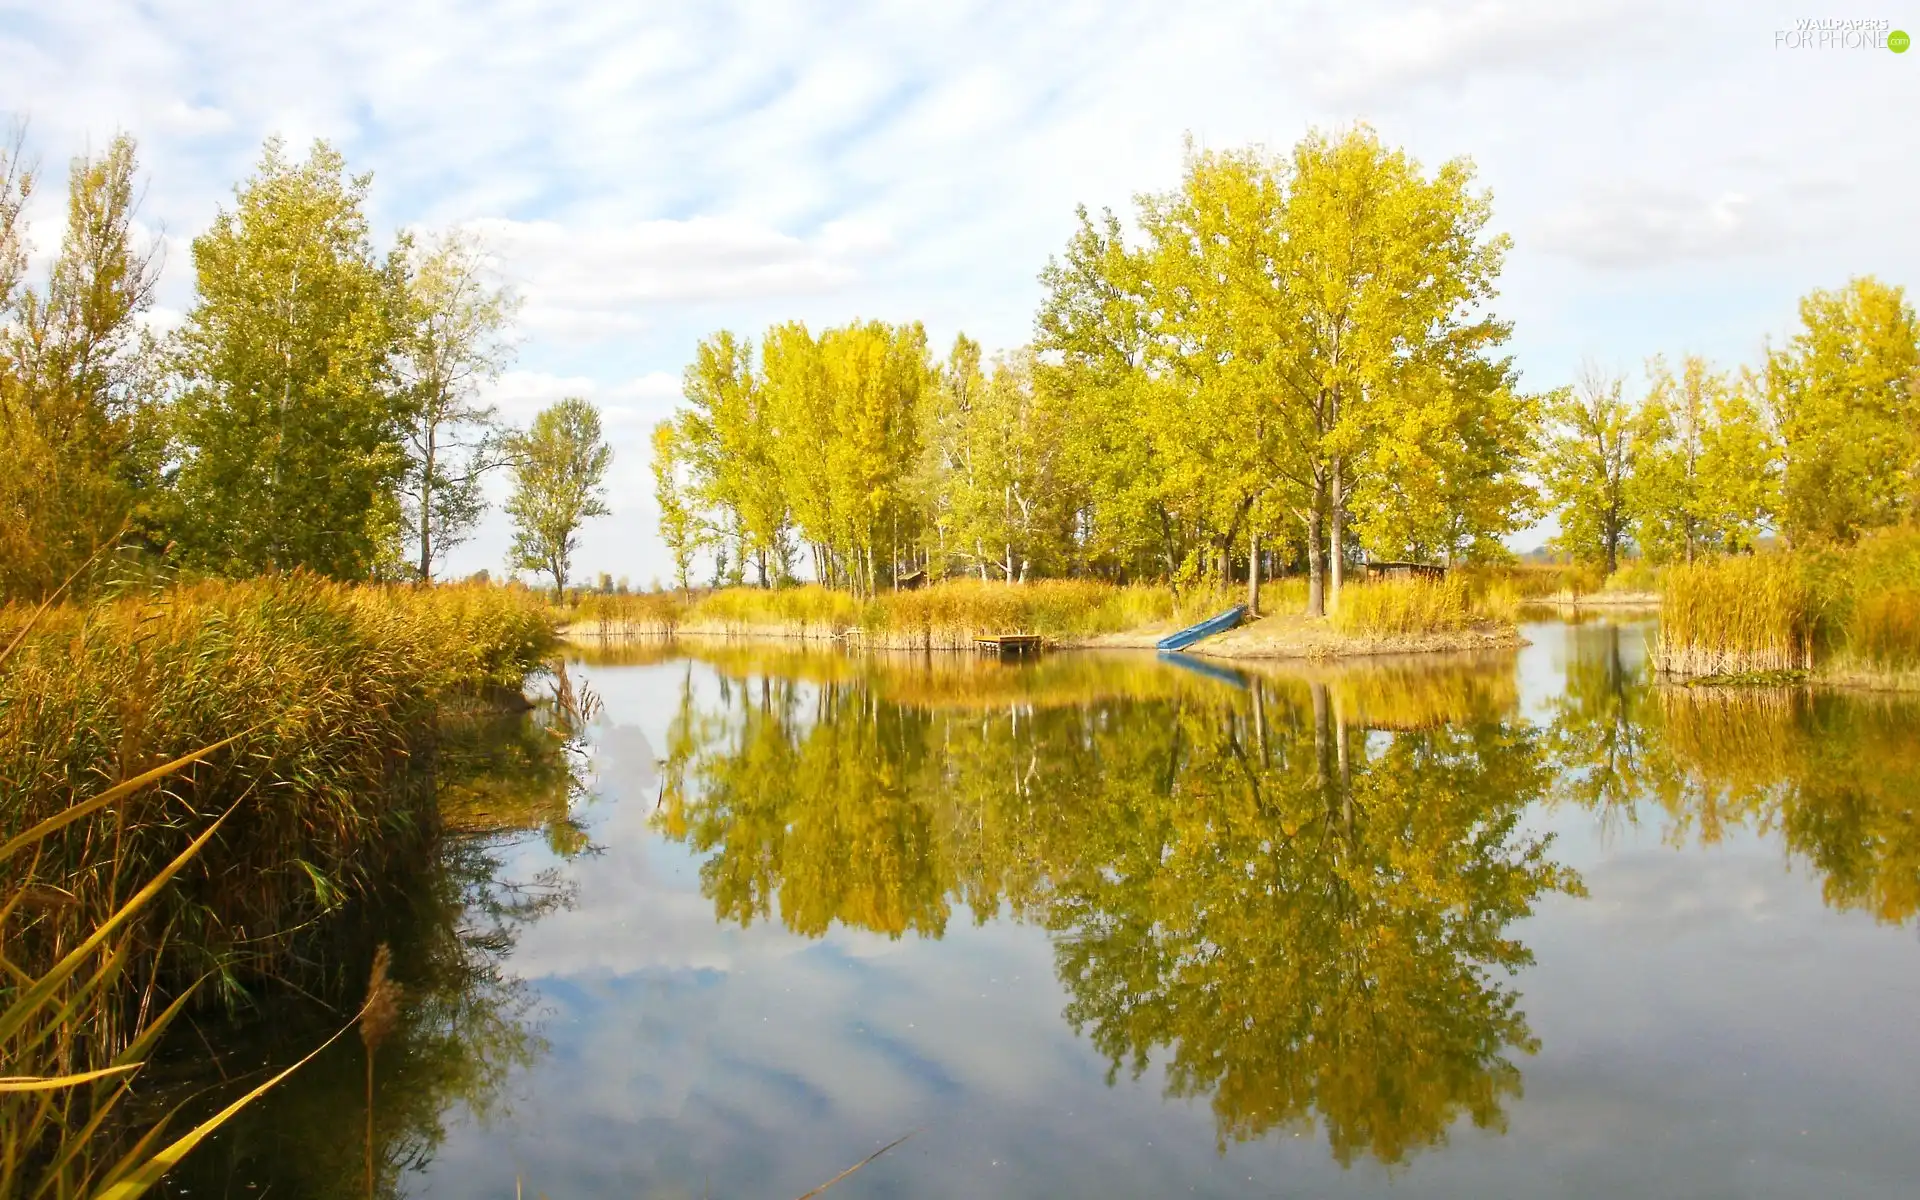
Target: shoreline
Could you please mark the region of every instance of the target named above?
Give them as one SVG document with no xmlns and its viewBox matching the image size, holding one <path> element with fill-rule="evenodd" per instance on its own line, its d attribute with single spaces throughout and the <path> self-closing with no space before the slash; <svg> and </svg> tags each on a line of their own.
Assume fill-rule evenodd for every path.
<svg viewBox="0 0 1920 1200">
<path fill-rule="evenodd" d="M 1223 660 L 1282 659 L 1320 661 L 1516 649 L 1527 644 L 1514 626 L 1482 627 L 1428 634 L 1351 637 L 1289 614 L 1270 616 L 1205 639 L 1183 651 L 1196 657 Z M 770 643 L 836 643 L 846 647 L 898 651 L 975 651 L 975 638 L 990 635 L 949 631 L 874 635 L 858 629 L 835 630 L 825 624 L 722 624 L 705 622 L 686 625 L 576 622 L 559 628 L 556 634 L 566 643 L 585 645 L 672 641 L 677 638 Z M 1055 651 L 1118 649 L 1154 651 L 1159 640 L 1179 627 L 1170 625 L 1111 633 L 1043 638 L 1043 648 Z"/>
<path fill-rule="evenodd" d="M 1784 689 L 1907 696 L 1920 695 L 1920 670 L 1873 671 L 1854 668 L 1815 669 L 1808 670 L 1710 675 L 1685 675 L 1669 672 L 1656 672 L 1655 681 L 1664 689 L 1697 692 L 1763 692 Z"/>
<path fill-rule="evenodd" d="M 1522 607 L 1539 607 L 1559 609 L 1606 608 L 1627 609 L 1660 609 L 1662 599 L 1658 593 L 1644 592 L 1559 593 L 1526 598 L 1521 603 Z"/>
</svg>

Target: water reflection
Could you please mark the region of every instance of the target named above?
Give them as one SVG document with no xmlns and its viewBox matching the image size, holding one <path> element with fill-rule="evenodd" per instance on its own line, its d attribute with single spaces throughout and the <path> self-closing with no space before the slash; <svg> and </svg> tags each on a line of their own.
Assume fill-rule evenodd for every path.
<svg viewBox="0 0 1920 1200">
<path fill-rule="evenodd" d="M 701 708 L 688 675 L 669 741 L 658 827 L 702 853 L 701 886 L 723 921 L 779 920 L 789 931 L 817 938 L 837 923 L 891 935 L 941 936 L 958 904 L 982 922 L 1005 910 L 1050 930 L 1069 1020 L 1111 1063 L 1137 1076 L 1164 1057 L 1169 1094 L 1209 1098 L 1222 1142 L 1320 1122 L 1342 1164 L 1364 1153 L 1391 1164 L 1442 1140 L 1457 1117 L 1494 1129 L 1521 1082 L 1513 1057 L 1536 1049 L 1510 979 L 1532 956 L 1507 928 L 1549 891 L 1577 891 L 1578 880 L 1548 859 L 1548 839 L 1522 830 L 1519 815 L 1548 790 L 1548 764 L 1536 733 L 1516 716 L 1511 666 L 1260 674 L 1243 686 L 1165 667 L 1078 657 L 1015 668 L 953 659 L 845 661 L 805 683 L 791 672 L 724 672 L 719 704 Z"/>
<path fill-rule="evenodd" d="M 453 712 L 443 721 L 433 765 L 446 828 L 425 868 L 396 882 L 379 911 L 349 914 L 328 939 L 326 985 L 313 995 L 278 999 L 238 1029 L 199 1029 L 175 1035 L 177 1059 L 167 1069 L 169 1105 L 183 1093 L 198 1093 L 190 1104 L 215 1105 L 327 1038 L 357 1006 L 374 945 L 389 942 L 404 997 L 400 1025 L 376 1058 L 375 1153 L 380 1194 L 399 1195 L 406 1179 L 431 1164 L 455 1113 L 492 1121 L 508 1077 L 533 1066 L 547 1048 L 538 1026 L 538 994 L 507 965 L 524 927 L 573 903 L 573 886 L 552 867 L 518 880 L 505 860 L 515 838 L 534 835 L 565 855 L 588 848 L 572 811 L 588 783 L 581 734 L 593 705 L 561 670 L 532 711 L 502 711 L 488 704 Z M 255 1194 L 364 1198 L 365 1058 L 358 1041 L 347 1037 L 303 1068 L 293 1083 L 266 1094 L 162 1182 L 162 1195 Z"/>
<path fill-rule="evenodd" d="M 458 837 L 382 923 L 415 1001 L 399 1054 L 382 1050 L 379 1140 L 384 1191 L 503 1195 L 524 1169 L 530 1195 L 795 1195 L 910 1127 L 928 1132 L 861 1175 L 851 1191 L 936 1195 L 1172 1192 L 1378 1194 L 1400 1170 L 1419 1171 L 1421 1195 L 1531 1195 L 1583 1171 L 1610 1195 L 1712 1190 L 1761 1146 L 1804 1167 L 1827 1110 L 1832 1160 L 1868 1194 L 1911 1164 L 1885 1131 L 1913 1089 L 1896 1053 L 1914 969 L 1865 918 L 1904 922 L 1920 904 L 1920 712 L 1912 702 L 1812 694 L 1661 690 L 1645 672 L 1645 626 L 1546 626 L 1523 658 L 1198 672 L 1146 656 L 1060 655 L 1017 666 L 966 655 L 849 655 L 754 645 L 660 646 L 588 656 L 611 701 L 589 764 L 579 733 L 593 702 L 567 685 L 530 717 L 479 719 L 442 749 L 441 800 Z M 199 1158 L 180 1190 L 359 1195 L 360 1047 L 347 1043 Z M 278 1042 L 220 1047 L 234 1072 L 318 1039 L 297 1028 Z M 590 764 L 610 781 L 591 830 L 578 819 Z M 1853 1015 L 1839 1034 L 1828 1019 L 1842 990 Z M 1805 1195 L 1818 1162 L 1774 1191 Z M 1603 901 L 1553 903 L 1584 892 L 1570 859 Z M 358 960 L 340 993 L 357 999 Z"/>
<path fill-rule="evenodd" d="M 1596 810 L 1607 823 L 1638 821 L 1644 808 L 1658 814 L 1669 843 L 1715 845 L 1738 831 L 1780 835 L 1790 856 L 1811 866 L 1821 878 L 1823 897 L 1832 908 L 1865 910 L 1882 922 L 1903 923 L 1920 911 L 1920 737 L 1920 704 L 1910 697 L 1813 691 L 1805 688 L 1686 688 L 1656 684 L 1644 660 L 1645 631 L 1611 625 L 1572 630 L 1565 689 L 1554 701 L 1550 737 L 1559 774 L 1558 795 Z"/>
</svg>

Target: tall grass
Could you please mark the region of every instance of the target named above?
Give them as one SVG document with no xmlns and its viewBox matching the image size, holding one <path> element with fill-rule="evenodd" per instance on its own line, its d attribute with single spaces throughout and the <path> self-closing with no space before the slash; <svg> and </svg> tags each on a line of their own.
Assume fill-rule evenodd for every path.
<svg viewBox="0 0 1920 1200">
<path fill-rule="evenodd" d="M 127 926 L 127 972 L 166 992 L 206 975 L 231 999 L 262 978 L 298 973 L 301 938 L 412 855 L 435 821 L 427 763 L 439 703 L 453 693 L 517 686 L 551 642 L 550 614 L 538 600 L 500 588 L 354 589 L 297 575 L 243 583 L 203 584 L 47 613 L 0 670 L 0 828 L 25 829 L 66 810 L 80 797 L 197 748 L 218 747 L 163 781 L 60 827 L 27 853 L 0 863 L 0 943 L 9 962 L 29 974 L 42 969 L 108 917 L 222 812 L 233 810 L 217 835 L 156 901 Z M 95 1061 L 111 1055 L 122 1035 L 104 1023 L 87 1051 Z M 22 610 L 3 610 L 0 631 L 9 639 L 26 617 Z"/>
<path fill-rule="evenodd" d="M 1348 636 L 1370 638 L 1409 637 L 1455 632 L 1486 625 L 1511 623 L 1519 602 L 1518 594 L 1502 581 L 1478 579 L 1451 573 L 1443 579 L 1420 578 L 1348 584 L 1342 588 L 1340 600 L 1331 616 L 1334 627 Z"/>
<path fill-rule="evenodd" d="M 0 843 L 0 1098 L 0 1195 L 135 1200 L 234 1115 L 338 1039 L 346 1027 L 298 1060 L 168 1142 L 166 1117 L 142 1127 L 123 1111 L 145 1059 L 208 974 L 173 981 L 167 950 L 181 941 L 179 891 L 197 872 L 212 877 L 250 811 L 282 805 L 291 797 L 255 785 L 275 780 L 268 772 L 222 794 L 204 773 L 223 756 L 237 757 L 239 773 L 266 771 L 272 760 L 244 753 L 273 717 L 150 766 L 141 751 L 165 744 L 170 685 L 209 671 L 212 693 L 233 682 L 234 648 L 247 643 L 247 616 L 280 616 L 277 649 L 296 652 L 316 621 L 287 621 L 286 604 L 350 609 L 368 640 L 397 635 L 428 655 L 413 686 L 430 699 L 452 688 L 501 686 L 532 647 L 551 637 L 539 612 L 503 613 L 488 598 L 460 595 L 406 599 L 347 591 L 296 578 L 253 590 L 208 588 L 166 598 L 163 609 L 6 612 L 0 675 L 0 761 L 6 762 L 4 827 L 17 832 Z M 156 797 L 170 797 L 188 808 L 170 817 L 170 836 L 146 837 L 141 818 Z M 120 738 L 107 738 L 98 691 L 131 680 L 148 686 L 109 696 Z M 88 746 L 115 748 L 118 762 L 89 761 Z M 220 812 L 193 813 L 190 800 L 226 805 Z M 196 655 L 165 660 L 185 643 Z M 63 731 L 51 720 L 64 712 L 73 719 Z M 267 929 L 235 932 L 259 942 Z M 381 1011 L 371 994 L 365 1013 Z M 179 620 L 182 607 L 201 620 Z"/>
<path fill-rule="evenodd" d="M 1662 598 L 1661 627 L 1655 658 L 1657 670 L 1687 677 L 1802 671 L 1812 667 L 1818 600 L 1800 559 L 1785 554 L 1740 557 L 1673 567 L 1666 574 Z"/>
<path fill-rule="evenodd" d="M 607 637 L 693 632 L 727 634 L 774 633 L 803 638 L 853 637 L 875 646 L 931 648 L 970 646 L 976 635 L 1027 633 L 1055 639 L 1096 636 L 1197 619 L 1231 606 L 1239 597 L 1226 592 L 1187 592 L 1176 598 L 1169 588 L 1146 586 L 1119 587 L 1091 581 L 1048 580 L 1022 584 L 953 580 L 910 591 L 886 592 L 867 600 L 816 585 L 779 589 L 729 588 L 684 598 L 672 593 L 585 596 L 573 610 L 574 629 Z"/>
<path fill-rule="evenodd" d="M 1813 672 L 1822 676 L 1861 682 L 1895 682 L 1920 678 L 1920 529 L 1909 527 L 1880 533 L 1849 549 L 1739 557 L 1668 569 L 1663 589 L 1661 634 L 1655 662 L 1660 671 L 1682 677 L 1720 677 L 1779 672 Z"/>
</svg>

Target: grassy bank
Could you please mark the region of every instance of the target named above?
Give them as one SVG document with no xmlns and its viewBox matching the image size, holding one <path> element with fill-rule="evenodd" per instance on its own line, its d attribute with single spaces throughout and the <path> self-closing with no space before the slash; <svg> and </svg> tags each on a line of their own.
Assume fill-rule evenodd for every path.
<svg viewBox="0 0 1920 1200">
<path fill-rule="evenodd" d="M 681 633 L 808 638 L 847 638 L 886 648 L 970 648 L 976 635 L 1028 632 L 1057 640 L 1084 638 L 1161 625 L 1170 626 L 1212 615 L 1238 601 L 1230 593 L 1188 592 L 1176 598 L 1168 588 L 1153 586 L 1120 587 L 1091 581 L 1051 580 L 1017 584 L 956 580 L 864 599 L 815 585 L 781 589 L 729 588 L 683 597 L 674 593 L 585 596 L 575 605 L 572 631 L 605 637 L 655 636 Z"/>
<path fill-rule="evenodd" d="M 1661 672 L 1675 678 L 1729 680 L 1803 676 L 1828 683 L 1920 689 L 1920 528 L 1883 531 L 1849 549 L 1746 556 L 1669 569 L 1662 592 L 1662 626 L 1655 662 Z"/>
<path fill-rule="evenodd" d="M 1340 601 L 1331 618 L 1336 631 L 1351 637 L 1372 638 L 1450 633 L 1491 625 L 1512 625 L 1521 599 L 1511 585 L 1499 577 L 1478 578 L 1456 572 L 1441 580 L 1415 579 L 1355 584 L 1344 587 Z"/>
<path fill-rule="evenodd" d="M 1623 563 L 1611 574 L 1594 565 L 1572 563 L 1556 564 L 1470 565 L 1455 572 L 1486 586 L 1500 585 L 1521 602 L 1560 606 L 1631 606 L 1657 603 L 1664 569 L 1638 560 Z"/>
<path fill-rule="evenodd" d="M 202 584 L 43 613 L 0 669 L 0 818 L 7 830 L 29 829 L 114 784 L 195 750 L 219 748 L 161 781 L 59 827 L 29 850 L 0 862 L 0 934 L 9 963 L 33 974 L 101 923 L 222 813 L 228 814 L 215 837 L 129 927 L 122 970 L 129 981 L 157 983 L 162 994 L 206 976 L 230 997 L 263 978 L 300 974 L 302 938 L 415 851 L 435 820 L 427 762 L 440 705 L 451 697 L 517 687 L 551 644 L 551 613 L 527 594 L 489 588 L 352 588 L 298 575 L 243 583 Z M 29 622 L 26 609 L 0 609 L 0 633 L 8 641 Z M 113 1028 L 97 1033 L 103 1052 L 117 1040 Z"/>
<path fill-rule="evenodd" d="M 948 581 L 914 591 L 888 592 L 868 600 L 814 585 L 784 589 L 730 588 L 685 597 L 671 593 L 582 596 L 567 615 L 572 634 L 612 639 L 693 634 L 737 637 L 838 638 L 881 649 L 969 649 L 977 636 L 1006 633 L 1036 634 L 1062 644 L 1149 644 L 1165 632 L 1215 614 L 1244 600 L 1239 590 L 1173 592 L 1162 586 L 1116 586 L 1090 581 L 1050 580 L 1019 584 Z M 1321 627 L 1328 638 L 1369 642 L 1409 636 L 1441 635 L 1511 623 L 1520 597 L 1504 578 L 1460 575 L 1440 582 L 1349 583 L 1339 608 Z M 1262 586 L 1262 611 L 1283 616 L 1303 609 L 1307 590 L 1303 580 L 1285 578 Z"/>
</svg>

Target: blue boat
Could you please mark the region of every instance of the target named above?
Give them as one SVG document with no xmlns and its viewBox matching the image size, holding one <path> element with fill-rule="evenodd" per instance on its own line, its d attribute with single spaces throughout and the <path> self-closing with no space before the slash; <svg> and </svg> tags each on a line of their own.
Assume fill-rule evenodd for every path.
<svg viewBox="0 0 1920 1200">
<path fill-rule="evenodd" d="M 1157 649 L 1164 651 L 1176 651 L 1183 650 L 1204 638 L 1233 628 L 1239 624 L 1247 610 L 1245 605 L 1238 605 L 1214 617 L 1183 629 L 1160 640 L 1156 645 Z"/>
</svg>

